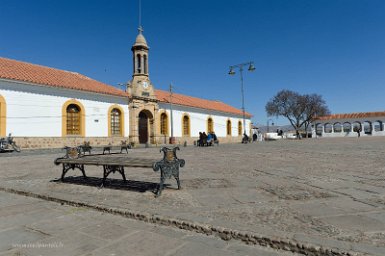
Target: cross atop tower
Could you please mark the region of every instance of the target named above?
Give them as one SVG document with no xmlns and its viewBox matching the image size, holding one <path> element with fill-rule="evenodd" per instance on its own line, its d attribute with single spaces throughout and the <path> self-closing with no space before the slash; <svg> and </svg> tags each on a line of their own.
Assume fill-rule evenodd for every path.
<svg viewBox="0 0 385 256">
<path fill-rule="evenodd" d="M 142 26 L 141 25 L 138 27 L 138 31 L 141 35 L 143 31 L 144 33 L 144 30 Z"/>
</svg>

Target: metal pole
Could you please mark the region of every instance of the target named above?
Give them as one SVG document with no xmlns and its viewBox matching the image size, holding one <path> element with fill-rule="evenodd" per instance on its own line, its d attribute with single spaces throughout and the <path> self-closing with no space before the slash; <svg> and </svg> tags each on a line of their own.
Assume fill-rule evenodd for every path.
<svg viewBox="0 0 385 256">
<path fill-rule="evenodd" d="M 244 132 L 244 136 L 246 133 L 245 116 L 244 96 L 244 92 L 243 81 L 243 65 L 241 65 L 240 68 L 241 87 L 242 101 L 242 108 L 243 122 Z"/>
<path fill-rule="evenodd" d="M 170 109 L 171 125 L 171 131 L 170 144 L 174 144 L 173 127 L 173 116 L 172 101 L 172 85 L 171 83 L 169 87 L 170 95 Z"/>
<path fill-rule="evenodd" d="M 139 24 L 139 28 L 143 27 L 141 25 L 141 17 L 142 13 L 141 8 L 141 0 L 139 0 L 138 7 L 139 11 L 138 9 L 139 15 L 138 14 Z"/>
<path fill-rule="evenodd" d="M 269 132 L 269 126 L 270 120 L 272 122 L 272 126 L 274 126 L 274 123 L 272 119 L 268 119 L 267 122 L 267 132 Z"/>
</svg>

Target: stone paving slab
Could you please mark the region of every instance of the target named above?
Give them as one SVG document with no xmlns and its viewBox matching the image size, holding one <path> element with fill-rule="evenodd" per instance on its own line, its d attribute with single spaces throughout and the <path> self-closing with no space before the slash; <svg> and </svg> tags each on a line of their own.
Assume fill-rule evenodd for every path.
<svg viewBox="0 0 385 256">
<path fill-rule="evenodd" d="M 80 207 L 74 207 L 12 194 L 0 192 L 1 202 L 5 205 L 0 210 L 0 217 L 3 222 L 13 222 L 12 228 L 0 229 L 0 255 L 14 256 L 29 255 L 33 256 L 58 255 L 68 256 L 77 255 L 136 255 L 140 256 L 165 255 L 211 255 L 215 256 L 230 255 L 238 256 L 247 255 L 276 256 L 280 255 L 295 256 L 295 254 L 278 251 L 270 248 L 240 245 L 235 241 L 226 242 L 218 238 L 158 225 L 141 222 L 118 216 L 91 210 Z M 45 208 L 40 214 L 40 218 L 30 218 L 24 208 L 13 208 L 14 200 L 20 205 L 31 207 L 32 203 L 36 205 L 31 208 Z M 23 214 L 30 221 L 21 223 L 11 221 Z M 11 207 L 14 215 L 8 215 Z"/>
<path fill-rule="evenodd" d="M 178 153 L 178 157 L 186 160 L 186 165 L 181 171 L 182 190 L 177 190 L 175 180 L 167 180 L 168 186 L 159 198 L 155 198 L 152 190 L 159 181 L 159 174 L 143 168 L 127 169 L 126 176 L 130 181 L 126 184 L 122 184 L 120 175 L 112 175 L 108 185 L 102 190 L 99 186 L 102 175 L 102 167 L 86 167 L 86 172 L 92 182 L 83 181 L 79 178 L 68 177 L 67 182 L 58 182 L 62 167 L 53 165 L 53 159 L 63 155 L 59 152 L 24 154 L 16 158 L 15 154 L 0 155 L 0 189 L 17 192 L 23 191 L 41 197 L 85 204 L 95 208 L 114 209 L 135 219 L 157 221 L 153 216 L 160 216 L 162 220 L 171 219 L 207 226 L 209 231 L 217 235 L 223 233 L 211 230 L 218 227 L 256 236 L 249 242 L 261 244 L 265 243 L 259 237 L 278 241 L 281 249 L 289 249 L 290 243 L 302 245 L 310 244 L 312 248 L 332 248 L 337 252 L 339 243 L 348 243 L 350 246 L 340 246 L 344 250 L 353 250 L 352 253 L 367 254 L 383 250 L 384 220 L 380 217 L 385 208 L 385 158 L 381 157 L 385 148 L 385 138 L 375 137 L 357 139 L 349 138 L 267 142 L 243 145 L 237 144 L 206 148 L 184 147 Z M 128 155 L 161 158 L 158 148 L 131 149 Z M 80 172 L 75 170 L 67 174 L 72 175 L 80 176 Z M 315 237 L 310 243 L 303 237 Z M 232 239 L 243 239 L 233 234 Z M 136 212 L 145 214 L 137 217 Z"/>
</svg>

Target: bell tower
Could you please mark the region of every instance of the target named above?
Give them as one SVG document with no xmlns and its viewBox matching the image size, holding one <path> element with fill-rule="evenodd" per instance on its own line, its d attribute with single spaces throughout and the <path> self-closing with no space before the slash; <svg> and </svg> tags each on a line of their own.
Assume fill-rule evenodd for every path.
<svg viewBox="0 0 385 256">
<path fill-rule="evenodd" d="M 156 143 L 156 114 L 159 108 L 157 99 L 155 95 L 154 88 L 149 78 L 148 58 L 149 48 L 143 34 L 143 30 L 140 25 L 138 29 L 138 34 L 132 48 L 133 73 L 131 81 L 128 84 L 127 91 L 129 95 L 129 105 L 130 127 L 129 136 L 130 142 L 139 143 Z"/>
<path fill-rule="evenodd" d="M 129 85 L 128 92 L 133 96 L 146 98 L 150 98 L 155 99 L 153 87 L 149 78 L 149 71 L 148 58 L 149 48 L 147 44 L 146 40 L 143 34 L 143 30 L 140 25 L 138 29 L 138 34 L 136 38 L 135 42 L 131 49 L 133 54 L 133 72 L 132 79 Z"/>
<path fill-rule="evenodd" d="M 137 36 L 134 44 L 131 49 L 133 53 L 133 76 L 147 76 L 148 78 L 148 52 L 149 48 L 147 44 L 146 40 L 143 35 L 143 28 L 139 26 L 138 30 L 139 34 Z"/>
</svg>

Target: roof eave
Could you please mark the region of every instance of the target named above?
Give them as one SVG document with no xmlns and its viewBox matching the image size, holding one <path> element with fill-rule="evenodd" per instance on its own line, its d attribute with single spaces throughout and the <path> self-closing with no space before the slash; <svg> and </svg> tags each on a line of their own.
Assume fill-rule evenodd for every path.
<svg viewBox="0 0 385 256">
<path fill-rule="evenodd" d="M 0 76 L 0 80 L 2 80 L 15 83 L 30 85 L 34 86 L 43 87 L 58 88 L 56 89 L 75 91 L 80 91 L 85 93 L 89 93 L 106 96 L 111 96 L 123 98 L 128 98 L 129 96 L 128 92 L 127 95 L 121 95 L 109 93 L 104 93 L 91 91 L 78 89 L 71 88 L 54 85 L 46 84 L 33 83 L 33 82 L 26 81 L 14 79 L 2 78 Z"/>
</svg>

